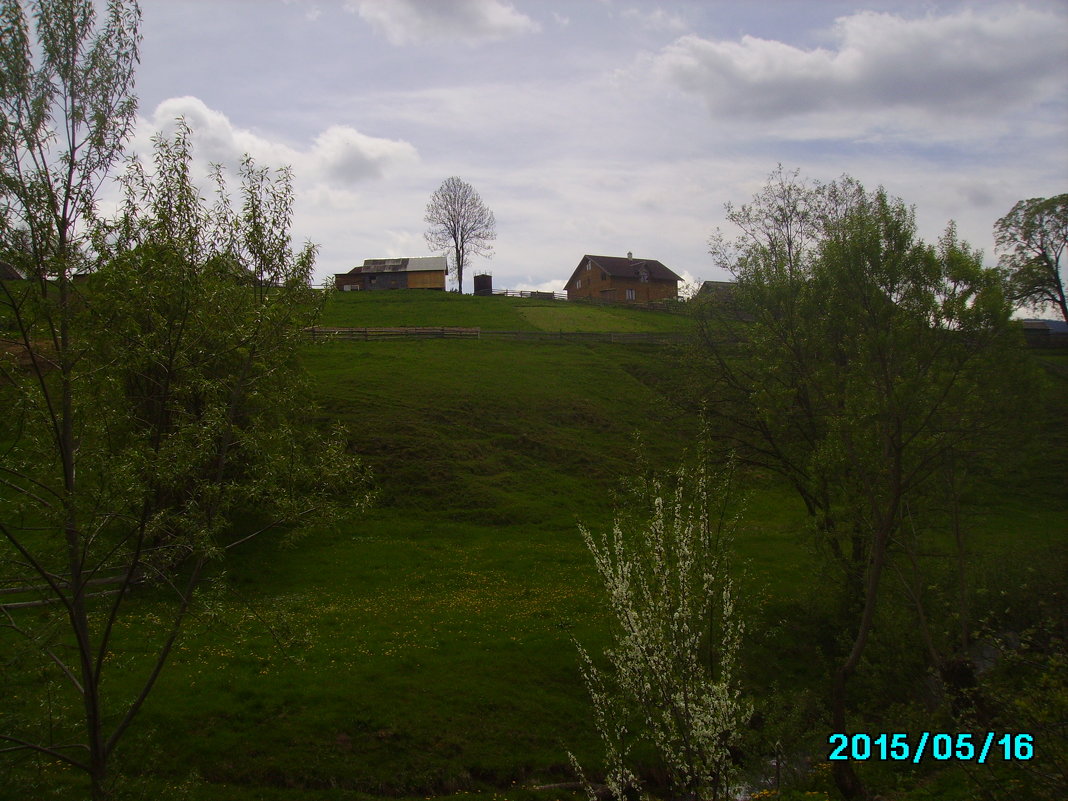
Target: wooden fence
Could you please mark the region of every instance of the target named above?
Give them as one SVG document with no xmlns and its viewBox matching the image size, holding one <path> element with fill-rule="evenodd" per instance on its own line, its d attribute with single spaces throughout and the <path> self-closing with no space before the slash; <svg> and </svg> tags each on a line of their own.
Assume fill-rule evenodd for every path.
<svg viewBox="0 0 1068 801">
<path fill-rule="evenodd" d="M 529 342 L 610 343 L 619 344 L 654 344 L 663 345 L 683 343 L 692 339 L 694 334 L 683 332 L 552 332 L 532 330 L 485 330 L 475 327 L 422 326 L 418 327 L 378 327 L 358 328 L 336 327 L 313 327 L 305 330 L 312 341 L 373 341 L 427 339 L 500 339 Z M 1027 344 L 1033 348 L 1063 348 L 1068 346 L 1068 335 L 1053 334 L 1041 337 L 1027 337 Z"/>
<path fill-rule="evenodd" d="M 671 313 L 682 313 L 686 310 L 685 301 L 678 298 L 666 298 L 644 302 L 583 297 L 572 299 L 564 292 L 512 290 L 479 290 L 472 294 L 484 297 L 494 296 L 562 301 L 577 304 L 584 304 L 600 306 L 608 306 L 649 311 L 657 311 Z"/>
<path fill-rule="evenodd" d="M 446 327 L 423 327 L 394 327 L 360 328 L 314 327 L 306 329 L 313 341 L 374 341 L 403 339 L 480 338 L 480 328 Z"/>
<path fill-rule="evenodd" d="M 1068 348 L 1068 333 L 1056 332 L 1040 332 L 1032 333 L 1025 330 L 1025 340 L 1027 345 L 1032 348 L 1046 348 L 1061 349 Z"/>
<path fill-rule="evenodd" d="M 503 289 L 499 290 L 479 290 L 472 293 L 477 296 L 495 296 L 568 301 L 568 295 L 562 292 L 542 291 L 508 290 Z"/>
<path fill-rule="evenodd" d="M 352 328 L 315 327 L 306 329 L 312 341 L 376 341 L 422 339 L 499 339 L 528 342 L 614 343 L 619 344 L 674 344 L 687 341 L 692 335 L 682 332 L 556 332 L 534 331 L 496 331 L 477 328 L 437 327 Z"/>
<path fill-rule="evenodd" d="M 6 611 L 27 608 L 35 608 L 60 603 L 61 599 L 55 595 L 54 588 L 50 585 L 26 585 L 0 588 L 0 596 L 14 596 L 17 600 L 0 602 L 0 610 Z M 84 587 L 96 587 L 112 585 L 135 586 L 145 581 L 143 577 L 131 577 L 128 582 L 124 573 L 111 576 L 92 579 L 85 582 Z M 85 593 L 83 597 L 92 598 L 115 595 L 123 591 L 122 586 L 116 589 L 101 590 Z M 55 585 L 61 590 L 71 590 L 69 581 L 59 577 Z M 19 600 L 19 597 L 32 596 L 27 599 Z"/>
<path fill-rule="evenodd" d="M 535 331 L 481 331 L 481 337 L 503 339 L 515 341 L 540 342 L 603 343 L 626 344 L 656 344 L 663 345 L 680 343 L 691 339 L 692 335 L 682 332 L 557 332 Z"/>
</svg>

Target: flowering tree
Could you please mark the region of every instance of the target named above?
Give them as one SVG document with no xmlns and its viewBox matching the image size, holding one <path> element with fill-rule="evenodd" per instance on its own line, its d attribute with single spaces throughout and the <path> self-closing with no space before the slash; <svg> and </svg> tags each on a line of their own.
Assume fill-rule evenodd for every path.
<svg viewBox="0 0 1068 801">
<path fill-rule="evenodd" d="M 613 645 L 605 654 L 610 667 L 600 670 L 586 650 L 579 646 L 583 674 L 593 702 L 595 724 L 606 748 L 606 782 L 616 798 L 640 782 L 628 763 L 633 745 L 645 741 L 655 748 L 670 775 L 673 796 L 704 801 L 727 798 L 733 770 L 729 749 L 751 712 L 751 705 L 741 698 L 735 676 L 736 659 L 744 626 L 735 613 L 735 591 L 730 570 L 729 547 L 734 520 L 727 512 L 730 473 L 715 473 L 703 459 L 692 467 L 681 467 L 665 482 L 659 478 L 639 482 L 634 488 L 641 513 L 618 515 L 610 531 L 597 533 L 580 528 L 604 584 L 615 630 Z"/>
</svg>

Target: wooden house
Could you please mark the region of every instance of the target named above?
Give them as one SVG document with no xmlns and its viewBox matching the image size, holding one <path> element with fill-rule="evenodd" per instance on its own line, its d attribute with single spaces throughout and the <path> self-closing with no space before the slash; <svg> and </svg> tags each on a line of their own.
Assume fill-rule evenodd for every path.
<svg viewBox="0 0 1068 801">
<path fill-rule="evenodd" d="M 569 300 L 595 300 L 607 302 L 642 303 L 665 299 L 675 299 L 678 295 L 678 284 L 682 279 L 659 261 L 648 259 L 635 259 L 630 252 L 626 257 L 616 257 L 584 255 L 565 287 Z"/>
<path fill-rule="evenodd" d="M 422 289 L 445 290 L 447 263 L 445 256 L 432 257 L 377 259 L 368 259 L 361 265 L 344 274 L 335 274 L 335 287 L 343 291 L 367 291 L 397 289 Z"/>
<path fill-rule="evenodd" d="M 8 281 L 19 280 L 24 280 L 25 276 L 16 268 L 7 262 L 0 261 L 0 280 Z"/>
</svg>

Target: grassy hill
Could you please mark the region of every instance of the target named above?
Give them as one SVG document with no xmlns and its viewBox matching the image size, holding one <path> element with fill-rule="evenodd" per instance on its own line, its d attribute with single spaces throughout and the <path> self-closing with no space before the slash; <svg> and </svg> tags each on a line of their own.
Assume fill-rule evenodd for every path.
<svg viewBox="0 0 1068 801">
<path fill-rule="evenodd" d="M 325 422 L 340 423 L 373 472 L 378 502 L 371 512 L 346 516 L 334 529 L 303 530 L 253 540 L 220 563 L 177 653 L 118 755 L 134 797 L 209 799 L 361 799 L 373 796 L 547 799 L 578 794 L 531 787 L 573 780 L 566 752 L 593 766 L 600 758 L 571 637 L 596 650 L 606 638 L 598 585 L 576 524 L 607 525 L 619 480 L 634 468 L 634 437 L 639 436 L 653 466 L 672 466 L 695 435 L 697 420 L 674 401 L 687 352 L 680 346 L 508 342 L 483 339 L 314 344 L 305 350 L 313 397 Z M 750 631 L 751 674 L 766 687 L 795 678 L 819 684 L 806 639 L 822 633 L 786 623 L 788 611 L 819 592 L 820 578 L 806 546 L 804 511 L 788 490 L 758 476 L 749 477 L 747 520 L 736 545 L 748 565 L 746 606 L 760 623 Z M 332 294 L 323 324 L 342 326 L 458 325 L 498 330 L 685 331 L 690 321 L 679 315 L 518 299 L 398 292 Z M 1000 566 L 1034 548 L 1055 553 L 1063 544 L 1063 501 L 1042 507 L 1015 497 L 990 504 L 980 524 L 980 543 Z M 0 788 L 0 798 L 72 798 L 77 778 L 32 758 L 19 763 L 16 779 Z M 137 598 L 144 617 L 124 629 L 123 667 L 133 674 L 142 664 L 141 645 L 159 635 L 154 598 Z M 42 702 L 31 688 L 10 695 L 9 704 Z"/>
<path fill-rule="evenodd" d="M 412 292 L 346 292 L 332 293 L 321 322 L 325 326 L 375 327 L 382 326 L 446 326 L 477 327 L 488 330 L 565 332 L 671 332 L 692 330 L 692 321 L 684 315 L 650 311 L 622 306 L 601 306 L 550 300 L 511 298 L 502 296 L 480 297 L 452 293 Z"/>
</svg>

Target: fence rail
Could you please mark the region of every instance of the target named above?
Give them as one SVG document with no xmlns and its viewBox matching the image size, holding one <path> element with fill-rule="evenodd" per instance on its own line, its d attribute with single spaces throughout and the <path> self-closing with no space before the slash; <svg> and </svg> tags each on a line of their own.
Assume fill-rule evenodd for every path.
<svg viewBox="0 0 1068 801">
<path fill-rule="evenodd" d="M 1057 349 L 1068 348 L 1068 333 L 1054 332 L 1030 334 L 1025 329 L 1025 340 L 1027 345 L 1032 348 L 1053 348 Z"/>
<path fill-rule="evenodd" d="M 568 301 L 568 295 L 562 292 L 544 291 L 509 290 L 501 289 L 499 290 L 477 290 L 473 294 L 477 296 L 496 296 Z"/>
<path fill-rule="evenodd" d="M 484 338 L 506 339 L 516 341 L 542 342 L 603 343 L 628 344 L 674 344 L 688 340 L 692 335 L 682 332 L 557 332 L 535 331 L 482 331 L 480 335 Z"/>
<path fill-rule="evenodd" d="M 576 304 L 584 304 L 600 306 L 609 306 L 647 311 L 655 311 L 673 313 L 683 313 L 685 309 L 685 302 L 676 297 L 641 302 L 616 299 L 587 297 L 569 298 L 566 292 L 511 290 L 477 290 L 473 294 L 477 296 L 486 297 L 493 296 L 563 301 Z"/>
<path fill-rule="evenodd" d="M 510 330 L 500 331 L 475 328 L 441 327 L 351 328 L 316 327 L 305 330 L 313 341 L 380 341 L 410 339 L 499 339 L 530 342 L 612 343 L 621 344 L 673 344 L 685 341 L 691 336 L 683 332 L 555 332 Z"/>
<path fill-rule="evenodd" d="M 336 327 L 313 327 L 306 330 L 313 341 L 326 340 L 359 341 L 371 341 L 401 339 L 479 338 L 480 328 L 446 327 L 423 327 L 340 328 Z"/>
</svg>

